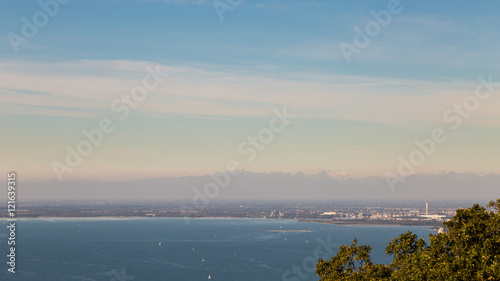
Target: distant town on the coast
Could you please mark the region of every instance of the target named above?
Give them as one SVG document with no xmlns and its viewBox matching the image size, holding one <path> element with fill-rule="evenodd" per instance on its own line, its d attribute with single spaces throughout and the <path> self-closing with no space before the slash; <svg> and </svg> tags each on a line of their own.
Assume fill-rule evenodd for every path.
<svg viewBox="0 0 500 281">
<path fill-rule="evenodd" d="M 229 201 L 215 202 L 204 207 L 194 207 L 186 202 L 171 202 L 149 201 L 138 202 L 122 201 L 32 201 L 21 203 L 16 211 L 19 218 L 39 218 L 48 217 L 61 218 L 136 217 L 156 218 L 161 217 L 194 218 L 216 217 L 221 218 L 255 218 L 278 219 L 292 219 L 327 223 L 348 224 L 387 224 L 410 225 L 440 225 L 446 220 L 454 216 L 458 208 L 466 208 L 471 206 L 474 202 L 460 201 L 433 201 L 429 202 L 419 201 L 351 201 L 329 202 L 258 202 L 254 201 L 242 202 Z M 3 207 L 0 212 L 0 217 L 6 217 L 7 213 Z"/>
</svg>

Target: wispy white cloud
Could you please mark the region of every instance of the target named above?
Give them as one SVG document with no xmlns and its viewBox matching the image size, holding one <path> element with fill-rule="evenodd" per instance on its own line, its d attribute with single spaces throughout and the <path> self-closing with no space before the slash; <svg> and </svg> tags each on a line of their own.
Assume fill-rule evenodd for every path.
<svg viewBox="0 0 500 281">
<path fill-rule="evenodd" d="M 230 72 L 224 71 L 222 66 L 192 66 L 180 65 L 172 66 L 162 65 L 162 71 L 170 73 L 169 78 L 157 88 L 137 111 L 156 115 L 167 114 L 182 114 L 204 116 L 267 116 L 272 105 L 284 104 L 295 110 L 304 118 L 319 118 L 405 124 L 420 122 L 440 122 L 443 111 L 473 93 L 477 82 L 473 76 L 469 82 L 452 79 L 441 82 L 432 82 L 419 80 L 343 75 L 333 75 L 309 73 L 289 73 L 280 78 L 266 76 L 257 72 L 250 73 L 246 70 L 239 74 L 234 66 Z M 0 74 L 3 79 L 0 85 L 2 101 L 2 114 L 32 114 L 79 115 L 86 116 L 106 111 L 112 100 L 129 91 L 146 74 L 145 67 L 154 63 L 143 61 L 72 61 L 60 63 L 0 62 Z M 500 98 L 493 98 L 478 110 L 477 114 L 483 125 L 495 125 L 494 117 L 500 116 L 497 109 L 500 104 Z M 25 93 L 37 91 L 46 95 L 32 95 L 27 99 Z"/>
</svg>

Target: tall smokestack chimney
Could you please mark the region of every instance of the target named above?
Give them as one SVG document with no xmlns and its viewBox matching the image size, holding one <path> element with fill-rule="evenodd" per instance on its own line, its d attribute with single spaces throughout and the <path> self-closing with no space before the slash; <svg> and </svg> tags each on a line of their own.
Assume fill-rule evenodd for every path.
<svg viewBox="0 0 500 281">
<path fill-rule="evenodd" d="M 427 202 L 426 205 L 426 215 L 428 215 L 428 207 L 429 207 Z"/>
</svg>

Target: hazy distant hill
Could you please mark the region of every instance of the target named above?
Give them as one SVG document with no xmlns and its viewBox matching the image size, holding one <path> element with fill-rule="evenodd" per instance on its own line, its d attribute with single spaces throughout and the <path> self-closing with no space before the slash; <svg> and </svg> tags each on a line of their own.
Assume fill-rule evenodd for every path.
<svg viewBox="0 0 500 281">
<path fill-rule="evenodd" d="M 221 199 L 268 199 L 275 200 L 284 199 L 298 200 L 376 199 L 487 199 L 500 197 L 500 175 L 496 174 L 481 175 L 473 174 L 458 174 L 451 172 L 437 175 L 429 174 L 419 174 L 408 177 L 405 182 L 397 185 L 395 192 L 391 191 L 383 177 L 372 177 L 357 179 L 350 178 L 346 176 L 330 176 L 325 172 L 313 175 L 281 173 L 254 173 L 246 171 L 240 171 L 239 175 L 230 177 L 230 184 L 224 189 L 220 188 L 219 195 L 210 200 Z M 39 182 L 19 182 L 18 199 L 72 199 L 76 200 L 93 199 L 143 199 L 176 200 L 180 199 L 191 200 L 194 195 L 193 189 L 197 189 L 204 195 L 203 189 L 206 184 L 215 182 L 210 176 L 193 177 L 161 178 L 119 182 L 79 181 L 66 180 L 62 184 L 56 180 Z"/>
</svg>

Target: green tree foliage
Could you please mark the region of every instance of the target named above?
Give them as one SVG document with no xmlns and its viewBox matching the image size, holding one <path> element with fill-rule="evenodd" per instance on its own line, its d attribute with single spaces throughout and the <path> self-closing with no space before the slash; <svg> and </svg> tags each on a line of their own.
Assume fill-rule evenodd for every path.
<svg viewBox="0 0 500 281">
<path fill-rule="evenodd" d="M 393 261 L 390 265 L 373 264 L 370 257 L 371 247 L 366 245 L 358 245 L 356 238 L 349 247 L 345 246 L 340 247 L 339 252 L 328 261 L 319 259 L 315 272 L 321 277 L 320 281 L 349 280 L 452 280 L 462 281 L 489 280 L 500 280 L 500 198 L 489 203 L 487 207 L 495 209 L 490 211 L 476 204 L 470 208 L 457 210 L 456 215 L 448 221 L 442 224 L 447 228 L 447 232 L 429 236 L 429 245 L 422 239 L 418 239 L 417 235 L 409 231 L 392 240 L 386 248 L 386 253 L 393 256 Z"/>
</svg>

